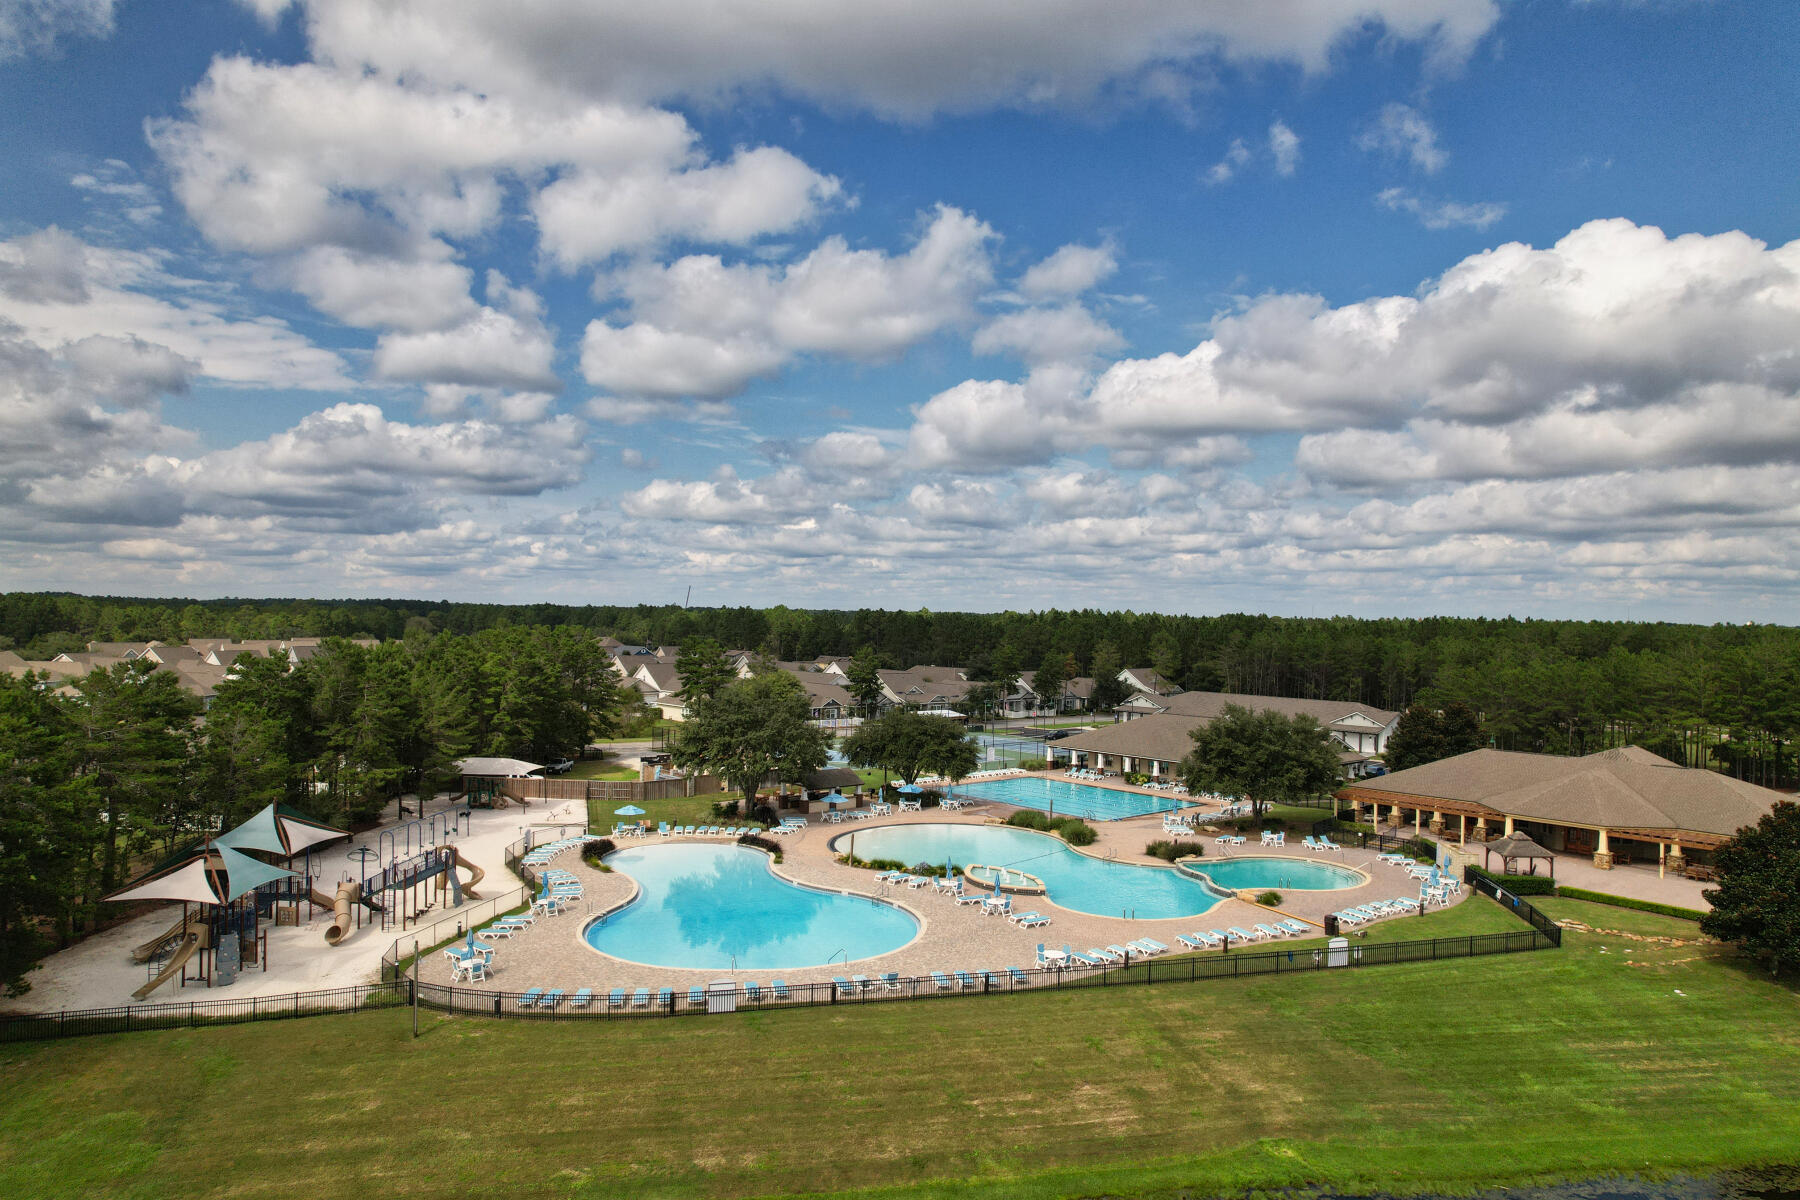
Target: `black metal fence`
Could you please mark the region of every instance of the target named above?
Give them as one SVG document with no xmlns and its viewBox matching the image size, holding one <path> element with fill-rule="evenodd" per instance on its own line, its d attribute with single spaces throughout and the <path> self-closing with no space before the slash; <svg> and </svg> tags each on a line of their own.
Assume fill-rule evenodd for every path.
<svg viewBox="0 0 1800 1200">
<path fill-rule="evenodd" d="M 387 1008 L 409 1003 L 412 997 L 404 981 L 259 997 L 166 1003 L 0 1017 L 0 1043 L 42 1040 L 148 1030 L 234 1024 Z"/>
<path fill-rule="evenodd" d="M 1140 986 L 1450 960 L 1544 949 L 1560 944 L 1560 929 L 1555 938 L 1536 928 L 1483 935 L 1378 943 L 1349 938 L 1338 948 L 1318 943 L 1248 951 L 1206 952 L 1175 958 L 1147 958 L 1129 964 L 1095 968 L 976 972 L 890 979 L 874 977 L 772 987 L 737 983 L 727 990 L 698 987 L 595 989 L 588 996 L 562 992 L 546 1007 L 540 993 L 507 992 L 420 983 L 420 1007 L 460 1014 L 535 1020 L 553 1020 L 698 1016 L 710 1013 L 872 1004 L 1098 988 Z"/>
<path fill-rule="evenodd" d="M 1464 882 L 1477 892 L 1490 897 L 1511 910 L 1531 925 L 1534 932 L 1549 940 L 1552 945 L 1560 947 L 1562 943 L 1562 929 L 1557 923 L 1523 898 L 1508 891 L 1489 877 L 1470 866 L 1464 869 Z"/>
<path fill-rule="evenodd" d="M 1562 929 L 1527 901 L 1472 875 L 1468 885 L 1514 911 L 1529 927 L 1508 932 L 1392 942 L 1367 942 L 1359 937 L 1145 959 L 1103 966 L 952 973 L 903 978 L 851 977 L 841 981 L 775 985 L 733 981 L 731 987 L 592 988 L 586 996 L 573 989 L 546 999 L 547 992 L 507 992 L 392 979 L 380 984 L 271 997 L 180 1003 L 0 1018 L 0 1042 L 299 1017 L 413 1003 L 431 1010 L 472 1016 L 549 1020 L 699 1016 L 710 1013 L 820 1007 L 1206 981 L 1239 977 L 1327 971 L 1449 960 L 1550 949 L 1562 945 Z"/>
</svg>

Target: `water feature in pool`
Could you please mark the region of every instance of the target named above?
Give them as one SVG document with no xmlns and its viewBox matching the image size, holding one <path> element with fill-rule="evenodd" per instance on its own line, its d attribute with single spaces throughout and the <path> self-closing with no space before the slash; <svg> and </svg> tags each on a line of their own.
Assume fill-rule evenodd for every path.
<svg viewBox="0 0 1800 1200">
<path fill-rule="evenodd" d="M 641 894 L 629 906 L 589 925 L 583 935 L 592 948 L 625 960 L 656 966 L 756 970 L 795 968 L 871 957 L 903 947 L 917 935 L 920 923 L 908 913 L 889 904 L 801 887 L 773 875 L 765 854 L 733 845 L 680 844 L 622 849 L 607 857 L 608 864 L 638 882 Z"/>
<path fill-rule="evenodd" d="M 1115 820 L 1180 808 L 1183 802 L 1180 797 L 1166 793 L 1138 793 L 1091 786 L 1056 778 L 1027 776 L 977 781 L 955 785 L 956 796 L 989 800 L 1053 813 L 1058 816 L 1075 816 L 1090 820 Z"/>
<path fill-rule="evenodd" d="M 958 866 L 979 863 L 1025 871 L 1043 880 L 1049 900 L 1066 909 L 1106 916 L 1132 915 L 1146 919 L 1197 915 L 1208 910 L 1220 900 L 1203 882 L 1173 869 L 1116 862 L 1077 853 L 1053 836 L 1014 827 L 939 824 L 914 824 L 860 829 L 855 834 L 858 857 L 898 860 L 909 864 L 942 863 L 947 859 Z M 847 841 L 849 835 L 842 835 L 833 846 Z"/>
</svg>

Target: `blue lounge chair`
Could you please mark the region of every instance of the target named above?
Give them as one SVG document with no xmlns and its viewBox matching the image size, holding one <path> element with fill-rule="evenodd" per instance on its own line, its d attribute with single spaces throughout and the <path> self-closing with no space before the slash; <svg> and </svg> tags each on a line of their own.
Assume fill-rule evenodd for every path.
<svg viewBox="0 0 1800 1200">
<path fill-rule="evenodd" d="M 962 970 L 957 970 L 954 974 L 957 982 L 962 990 L 974 990 L 978 985 L 977 981 L 967 972 Z"/>
<path fill-rule="evenodd" d="M 995 989 L 1001 986 L 1001 981 L 995 972 L 988 970 L 983 970 L 979 972 L 979 976 L 982 983 L 987 989 Z"/>
<path fill-rule="evenodd" d="M 1154 939 L 1146 937 L 1137 938 L 1137 943 L 1148 948 L 1154 953 L 1160 954 L 1169 952 L 1170 947 Z"/>
<path fill-rule="evenodd" d="M 1274 940 L 1287 936 L 1287 931 L 1266 923 L 1255 924 L 1254 929 L 1270 940 Z"/>
<path fill-rule="evenodd" d="M 873 990 L 874 983 L 868 976 L 861 974 L 857 974 L 852 977 L 852 982 L 859 992 L 867 992 Z"/>
<path fill-rule="evenodd" d="M 1023 928 L 1044 927 L 1051 923 L 1051 917 L 1034 911 L 1017 920 L 1017 924 Z"/>
<path fill-rule="evenodd" d="M 790 998 L 788 987 L 782 979 L 776 979 L 771 982 L 771 988 L 777 1001 L 788 1001 Z"/>
<path fill-rule="evenodd" d="M 937 991 L 951 991 L 955 986 L 953 980 L 947 975 L 940 971 L 932 971 L 930 974 Z"/>
<path fill-rule="evenodd" d="M 564 992 L 560 989 L 551 989 L 545 993 L 538 1003 L 539 1009 L 549 1009 L 554 1010 L 561 1002 L 564 997 Z"/>
<path fill-rule="evenodd" d="M 671 1007 L 673 993 L 671 988 L 667 987 L 663 987 L 658 990 L 657 1000 L 658 1006 L 666 1010 Z"/>
<path fill-rule="evenodd" d="M 1030 980 L 1023 970 L 1015 966 L 1007 966 L 1006 970 L 1014 986 L 1026 986 L 1030 985 Z"/>
<path fill-rule="evenodd" d="M 526 1009 L 534 1007 L 545 991 L 542 987 L 534 987 L 518 996 L 516 1002 L 516 1007 Z"/>
<path fill-rule="evenodd" d="M 650 989 L 646 987 L 641 987 L 634 990 L 632 1008 L 649 1008 L 651 994 Z"/>
<path fill-rule="evenodd" d="M 1226 932 L 1234 939 L 1247 942 L 1258 940 L 1258 936 L 1240 927 L 1230 927 Z"/>
<path fill-rule="evenodd" d="M 902 985 L 899 978 L 898 972 L 885 972 L 880 977 L 882 983 L 887 991 L 902 991 Z"/>
<path fill-rule="evenodd" d="M 593 998 L 593 992 L 591 988 L 581 987 L 570 1000 L 570 1005 L 572 1009 L 588 1007 Z"/>
<path fill-rule="evenodd" d="M 626 1001 L 626 988 L 618 987 L 610 990 L 608 997 L 608 1009 L 624 1008 Z"/>
<path fill-rule="evenodd" d="M 688 989 L 687 996 L 687 1002 L 690 1007 L 698 1007 L 705 1004 L 705 997 L 703 989 L 698 986 L 692 986 Z"/>
<path fill-rule="evenodd" d="M 1177 934 L 1178 942 L 1190 949 L 1197 950 L 1204 948 L 1205 942 L 1196 936 L 1191 936 L 1187 934 Z"/>
<path fill-rule="evenodd" d="M 1119 959 L 1128 962 L 1130 957 L 1134 955 L 1142 957 L 1141 950 L 1132 949 L 1116 944 L 1108 944 L 1106 949 Z"/>
<path fill-rule="evenodd" d="M 743 986 L 744 997 L 747 1003 L 759 1003 L 762 998 L 762 990 L 759 984 L 752 982 L 745 982 Z"/>
<path fill-rule="evenodd" d="M 1293 919 L 1284 919 L 1275 923 L 1297 936 L 1306 934 L 1312 931 L 1303 923 Z"/>
<path fill-rule="evenodd" d="M 1100 959 L 1068 948 L 1065 952 L 1068 959 L 1077 964 L 1087 967 L 1094 967 L 1102 965 Z"/>
<path fill-rule="evenodd" d="M 854 995 L 856 990 L 854 985 L 847 979 L 843 977 L 834 977 L 833 981 L 839 995 Z"/>
</svg>

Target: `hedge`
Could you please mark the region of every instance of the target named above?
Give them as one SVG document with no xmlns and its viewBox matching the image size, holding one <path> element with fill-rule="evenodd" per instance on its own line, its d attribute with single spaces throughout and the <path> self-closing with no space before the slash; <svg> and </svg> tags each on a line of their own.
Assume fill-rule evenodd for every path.
<svg viewBox="0 0 1800 1200">
<path fill-rule="evenodd" d="M 1495 874 L 1478 867 L 1469 867 L 1473 873 L 1492 882 L 1499 887 L 1514 895 L 1521 896 L 1557 894 L 1557 888 L 1554 880 L 1549 876 Z"/>
<path fill-rule="evenodd" d="M 1635 910 L 1644 911 L 1685 920 L 1699 921 L 1706 914 L 1698 910 L 1574 888 L 1562 887 L 1555 892 L 1558 897 Z"/>
</svg>

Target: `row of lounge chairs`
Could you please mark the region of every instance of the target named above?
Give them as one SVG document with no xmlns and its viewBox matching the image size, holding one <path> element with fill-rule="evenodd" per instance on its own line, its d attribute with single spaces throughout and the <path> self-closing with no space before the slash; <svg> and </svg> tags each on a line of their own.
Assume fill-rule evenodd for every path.
<svg viewBox="0 0 1800 1200">
<path fill-rule="evenodd" d="M 589 839 L 585 834 L 564 838 L 535 847 L 522 856 L 520 860 L 522 865 L 535 868 L 547 865 L 557 855 L 584 845 Z"/>
<path fill-rule="evenodd" d="M 1308 835 L 1303 838 L 1303 844 L 1307 849 L 1317 852 L 1341 852 L 1342 846 L 1332 841 L 1323 835 L 1316 837 Z"/>
<path fill-rule="evenodd" d="M 1257 924 L 1249 928 L 1235 927 L 1225 929 L 1197 930 L 1177 937 L 1184 946 L 1194 950 L 1226 948 L 1233 942 L 1257 942 L 1318 933 L 1318 931 L 1302 922 L 1289 918 Z"/>
<path fill-rule="evenodd" d="M 762 826 L 733 823 L 716 825 L 689 825 L 671 824 L 667 821 L 658 823 L 657 835 L 664 838 L 681 836 L 702 837 L 725 837 L 736 838 L 750 834 L 761 834 L 763 830 Z"/>
<path fill-rule="evenodd" d="M 1390 917 L 1417 913 L 1420 909 L 1420 900 L 1408 897 L 1401 897 L 1390 900 L 1376 901 L 1349 907 L 1334 914 L 1342 924 L 1357 925 Z"/>
</svg>

